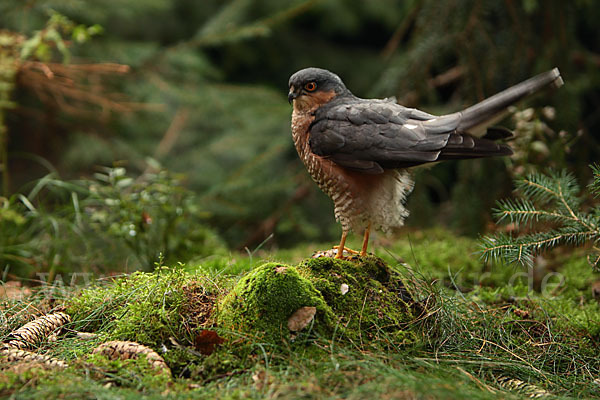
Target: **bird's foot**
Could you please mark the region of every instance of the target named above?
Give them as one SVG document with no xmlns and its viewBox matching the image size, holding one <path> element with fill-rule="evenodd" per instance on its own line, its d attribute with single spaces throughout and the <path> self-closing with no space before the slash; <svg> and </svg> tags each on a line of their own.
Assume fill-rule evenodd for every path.
<svg viewBox="0 0 600 400">
<path fill-rule="evenodd" d="M 335 252 L 335 258 L 338 259 L 347 259 L 352 258 L 358 255 L 360 253 L 359 252 L 346 247 L 343 247 L 341 251 L 340 250 L 340 246 L 335 246 L 331 249 Z"/>
<path fill-rule="evenodd" d="M 354 250 L 346 247 L 345 246 L 340 254 L 339 250 L 339 246 L 334 246 L 333 248 L 328 250 L 318 251 L 313 254 L 312 258 L 326 257 L 340 259 L 345 259 L 345 260 L 357 258 L 360 254 L 360 252 Z"/>
<path fill-rule="evenodd" d="M 345 247 L 343 247 L 343 252 L 346 252 L 350 254 L 359 254 L 359 252 L 349 248 Z M 333 248 L 331 248 L 337 252 L 335 253 L 339 252 L 339 250 L 340 246 L 333 246 Z"/>
</svg>

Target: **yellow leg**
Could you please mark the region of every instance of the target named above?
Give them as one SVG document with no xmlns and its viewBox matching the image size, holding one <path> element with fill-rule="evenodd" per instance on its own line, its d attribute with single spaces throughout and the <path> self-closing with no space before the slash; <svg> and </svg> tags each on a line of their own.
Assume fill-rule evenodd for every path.
<svg viewBox="0 0 600 400">
<path fill-rule="evenodd" d="M 337 253 L 335 257 L 337 259 L 341 259 L 343 258 L 343 254 L 345 247 L 345 243 L 347 236 L 348 232 L 344 231 L 343 230 L 341 240 L 339 246 L 336 248 L 338 249 Z"/>
<path fill-rule="evenodd" d="M 369 223 L 369 224 L 365 230 L 364 235 L 362 247 L 362 249 L 360 253 L 360 256 L 366 256 L 367 252 L 369 238 L 371 226 L 371 223 Z"/>
</svg>

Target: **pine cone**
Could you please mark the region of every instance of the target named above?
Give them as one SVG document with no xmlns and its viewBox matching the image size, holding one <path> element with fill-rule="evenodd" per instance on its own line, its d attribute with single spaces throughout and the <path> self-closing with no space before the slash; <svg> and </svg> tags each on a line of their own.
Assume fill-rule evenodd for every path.
<svg viewBox="0 0 600 400">
<path fill-rule="evenodd" d="M 62 312 L 57 312 L 57 313 L 46 315 L 38 318 L 26 324 L 25 325 L 9 334 L 7 346 L 21 349 L 28 348 L 32 348 L 48 338 L 52 334 L 58 331 L 65 324 L 70 322 L 71 320 L 69 315 Z"/>
<path fill-rule="evenodd" d="M 158 369 L 166 369 L 170 375 L 171 372 L 164 360 L 160 355 L 150 348 L 135 342 L 121 341 L 109 341 L 98 346 L 93 352 L 93 354 L 99 353 L 105 355 L 111 360 L 120 359 L 124 360 L 137 358 L 141 354 L 145 354 L 146 358 L 153 368 Z"/>
<path fill-rule="evenodd" d="M 28 351 L 15 348 L 4 348 L 0 350 L 0 357 L 3 361 L 1 364 L 4 366 L 8 362 L 17 362 L 21 361 L 28 362 L 38 362 L 46 366 L 58 368 L 65 368 L 68 366 L 66 362 L 47 356 L 38 354 Z"/>
<path fill-rule="evenodd" d="M 520 380 L 511 378 L 506 376 L 501 376 L 497 378 L 498 383 L 503 387 L 508 390 L 517 392 L 520 394 L 530 398 L 540 398 L 552 395 L 551 393 L 539 387 L 525 382 Z"/>
</svg>

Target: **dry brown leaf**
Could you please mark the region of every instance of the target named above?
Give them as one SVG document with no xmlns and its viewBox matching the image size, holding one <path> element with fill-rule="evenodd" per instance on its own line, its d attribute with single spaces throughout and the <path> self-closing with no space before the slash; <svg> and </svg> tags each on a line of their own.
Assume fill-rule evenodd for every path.
<svg viewBox="0 0 600 400">
<path fill-rule="evenodd" d="M 291 331 L 299 331 L 305 328 L 313 320 L 316 313 L 316 307 L 310 306 L 305 306 L 297 310 L 289 317 L 288 322 L 288 329 Z"/>
<path fill-rule="evenodd" d="M 200 334 L 195 337 L 194 344 L 195 348 L 201 353 L 205 355 L 209 355 L 213 353 L 216 346 L 222 344 L 225 340 L 219 336 L 215 331 L 209 330 L 202 330 Z"/>
</svg>

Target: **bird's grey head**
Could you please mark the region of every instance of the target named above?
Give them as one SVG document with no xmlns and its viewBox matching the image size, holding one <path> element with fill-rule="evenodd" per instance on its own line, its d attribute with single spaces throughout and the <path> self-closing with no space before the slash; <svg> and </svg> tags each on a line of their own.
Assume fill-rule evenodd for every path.
<svg viewBox="0 0 600 400">
<path fill-rule="evenodd" d="M 289 80 L 289 88 L 288 99 L 290 103 L 294 100 L 304 97 L 304 100 L 314 100 L 322 103 L 330 100 L 338 95 L 350 93 L 338 75 L 324 69 L 311 67 L 303 69 L 293 74 Z"/>
</svg>

